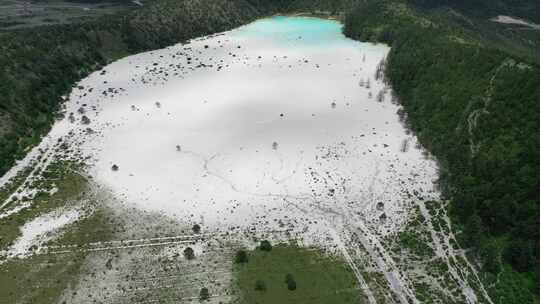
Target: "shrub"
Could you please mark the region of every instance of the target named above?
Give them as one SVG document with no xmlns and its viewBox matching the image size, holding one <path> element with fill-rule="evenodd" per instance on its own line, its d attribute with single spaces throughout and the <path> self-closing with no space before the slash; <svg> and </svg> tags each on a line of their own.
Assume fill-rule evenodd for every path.
<svg viewBox="0 0 540 304">
<path fill-rule="evenodd" d="M 262 292 L 266 291 L 266 285 L 264 281 L 262 280 L 257 280 L 255 283 L 255 289 L 256 291 L 260 291 Z"/>
<path fill-rule="evenodd" d="M 205 287 L 200 290 L 199 298 L 201 301 L 205 301 L 209 299 L 210 297 L 209 291 L 208 288 Z"/>
<path fill-rule="evenodd" d="M 247 263 L 248 261 L 248 256 L 246 252 L 247 251 L 242 250 L 238 250 L 235 257 L 235 262 L 238 264 Z"/>
<path fill-rule="evenodd" d="M 270 251 L 272 250 L 272 246 L 270 242 L 266 240 L 262 240 L 264 241 L 261 241 L 260 246 L 260 250 L 269 252 Z"/>
<path fill-rule="evenodd" d="M 288 290 L 292 291 L 296 290 L 297 286 L 296 282 L 292 274 L 287 274 L 285 278 L 285 281 L 287 285 Z"/>
<path fill-rule="evenodd" d="M 193 260 L 195 257 L 194 251 L 191 247 L 187 247 L 184 251 L 183 254 L 184 252 L 184 257 L 189 260 Z"/>
</svg>

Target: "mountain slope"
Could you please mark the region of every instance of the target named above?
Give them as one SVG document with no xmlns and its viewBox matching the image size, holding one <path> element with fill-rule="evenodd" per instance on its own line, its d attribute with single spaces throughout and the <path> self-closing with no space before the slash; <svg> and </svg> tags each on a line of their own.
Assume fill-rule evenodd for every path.
<svg viewBox="0 0 540 304">
<path fill-rule="evenodd" d="M 452 201 L 452 211 L 458 223 L 463 223 L 462 241 L 475 249 L 475 253 L 482 258 L 495 294 L 507 283 L 497 279 L 508 270 L 504 263 L 509 263 L 526 278 L 535 277 L 536 283 L 540 278 L 540 236 L 539 232 L 540 204 L 539 148 L 540 144 L 540 67 L 531 62 L 509 54 L 468 34 L 460 27 L 444 22 L 404 4 L 396 6 L 395 2 L 381 1 L 369 3 L 356 9 L 347 19 L 346 33 L 354 38 L 383 41 L 393 45 L 388 59 L 387 76 L 405 108 L 410 126 L 417 134 L 424 145 L 435 154 L 441 163 L 442 184 L 446 197 Z M 517 300 L 499 299 L 501 303 L 532 303 L 538 284 L 531 282 L 529 287 L 526 283 Z"/>
</svg>

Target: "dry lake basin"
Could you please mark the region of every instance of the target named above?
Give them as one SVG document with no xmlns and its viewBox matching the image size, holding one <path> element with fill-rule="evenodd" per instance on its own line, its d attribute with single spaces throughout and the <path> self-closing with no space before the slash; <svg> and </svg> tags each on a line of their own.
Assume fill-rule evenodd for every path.
<svg viewBox="0 0 540 304">
<path fill-rule="evenodd" d="M 475 275 L 468 262 L 452 249 L 452 237 L 433 227 L 432 216 L 445 223 L 447 215 L 430 210 L 427 202 L 439 200 L 437 164 L 404 125 L 402 111 L 382 73 L 389 46 L 348 40 L 341 32 L 340 22 L 315 18 L 275 16 L 229 31 L 118 60 L 80 81 L 66 99 L 64 113 L 41 144 L 1 179 L 0 187 L 17 189 L 0 203 L 2 219 L 26 216 L 10 245 L 2 253 L 2 275 L 46 262 L 63 283 L 58 286 L 59 303 L 87 303 L 88 299 L 101 303 L 141 302 L 148 303 L 196 301 L 205 285 L 214 304 L 241 301 L 241 293 L 235 286 L 236 274 L 243 271 L 233 261 L 238 249 L 253 250 L 253 263 L 259 263 L 256 246 L 265 238 L 286 261 L 289 250 L 300 256 L 315 254 L 328 263 L 341 263 L 353 281 L 351 303 L 420 302 L 423 288 L 439 297 L 472 303 L 483 301 L 483 288 L 470 288 Z M 426 239 L 425 252 L 395 250 L 406 232 L 417 235 L 419 242 Z M 53 200 L 75 184 L 80 193 L 66 193 L 56 208 L 37 208 L 33 205 Z M 57 169 L 60 181 L 47 183 L 51 165 Z M 51 284 L 44 275 L 31 278 L 36 286 Z M 195 263 L 183 254 L 188 246 L 194 250 Z M 420 263 L 422 253 L 439 264 Z M 47 295 L 28 294 L 27 298 L 43 299 Z M 445 274 L 429 272 L 439 265 Z M 74 266 L 70 272 L 58 263 Z"/>
</svg>

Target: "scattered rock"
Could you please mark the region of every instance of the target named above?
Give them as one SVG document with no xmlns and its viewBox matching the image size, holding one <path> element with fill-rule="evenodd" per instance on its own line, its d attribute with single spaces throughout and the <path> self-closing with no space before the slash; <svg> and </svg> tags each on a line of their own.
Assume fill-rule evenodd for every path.
<svg viewBox="0 0 540 304">
<path fill-rule="evenodd" d="M 83 117 L 82 115 L 81 122 L 82 124 L 87 125 L 91 123 L 91 121 L 88 117 L 84 115 Z"/>
</svg>

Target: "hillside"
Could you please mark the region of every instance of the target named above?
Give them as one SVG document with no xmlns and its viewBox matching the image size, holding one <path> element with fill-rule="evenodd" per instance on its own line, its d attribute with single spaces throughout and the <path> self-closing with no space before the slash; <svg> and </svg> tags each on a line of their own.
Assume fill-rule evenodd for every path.
<svg viewBox="0 0 540 304">
<path fill-rule="evenodd" d="M 387 75 L 406 110 L 409 125 L 417 133 L 421 140 L 441 161 L 441 182 L 447 198 L 452 201 L 451 210 L 459 224 L 463 224 L 462 242 L 475 248 L 475 253 L 483 258 L 485 270 L 493 275 L 494 289 L 503 289 L 511 283 L 500 279 L 507 270 L 507 262 L 524 274 L 524 280 L 534 274 L 537 283 L 540 277 L 538 220 L 540 179 L 538 173 L 540 130 L 539 122 L 540 70 L 533 62 L 504 53 L 504 48 L 496 48 L 457 26 L 448 26 L 424 11 L 415 11 L 405 5 L 397 7 L 388 1 L 370 3 L 356 9 L 347 19 L 346 33 L 355 38 L 387 42 L 393 47 L 388 59 Z M 533 299 L 525 294 L 539 292 L 533 287 L 528 291 L 519 292 L 522 297 L 512 303 L 531 303 Z M 503 303 L 510 303 L 508 298 Z"/>
<path fill-rule="evenodd" d="M 149 3 L 144 9 L 103 17 L 96 21 L 80 24 L 57 25 L 9 31 L 0 36 L 1 44 L 0 64 L 3 68 L 0 72 L 0 115 L 3 119 L 0 128 L 0 174 L 5 173 L 13 164 L 15 159 L 19 159 L 24 155 L 27 148 L 39 142 L 39 138 L 48 130 L 60 109 L 62 96 L 69 92 L 75 82 L 107 63 L 126 55 L 167 46 L 176 42 L 230 29 L 246 23 L 260 16 L 269 14 L 275 10 L 275 5 L 267 2 L 260 4 L 256 1 L 237 0 L 233 1 L 216 1 L 198 0 L 196 1 L 162 1 Z"/>
<path fill-rule="evenodd" d="M 496 303 L 538 303 L 540 280 L 540 162 L 540 31 L 517 25 L 495 23 L 490 19 L 500 15 L 512 16 L 540 23 L 540 5 L 532 0 L 468 1 L 430 0 L 331 1 L 327 0 L 154 0 L 145 2 L 144 6 L 103 15 L 89 21 L 9 30 L 0 33 L 0 115 L 0 176 L 6 172 L 46 134 L 55 120 L 70 114 L 62 112 L 62 103 L 76 82 L 107 64 L 128 55 L 164 47 L 197 37 L 231 29 L 259 18 L 277 13 L 321 13 L 339 16 L 345 23 L 344 33 L 353 39 L 386 43 L 392 47 L 386 63 L 386 79 L 392 86 L 405 111 L 401 114 L 422 143 L 440 162 L 441 186 L 451 214 L 456 235 L 472 260 L 482 267 L 482 278 Z"/>
</svg>

